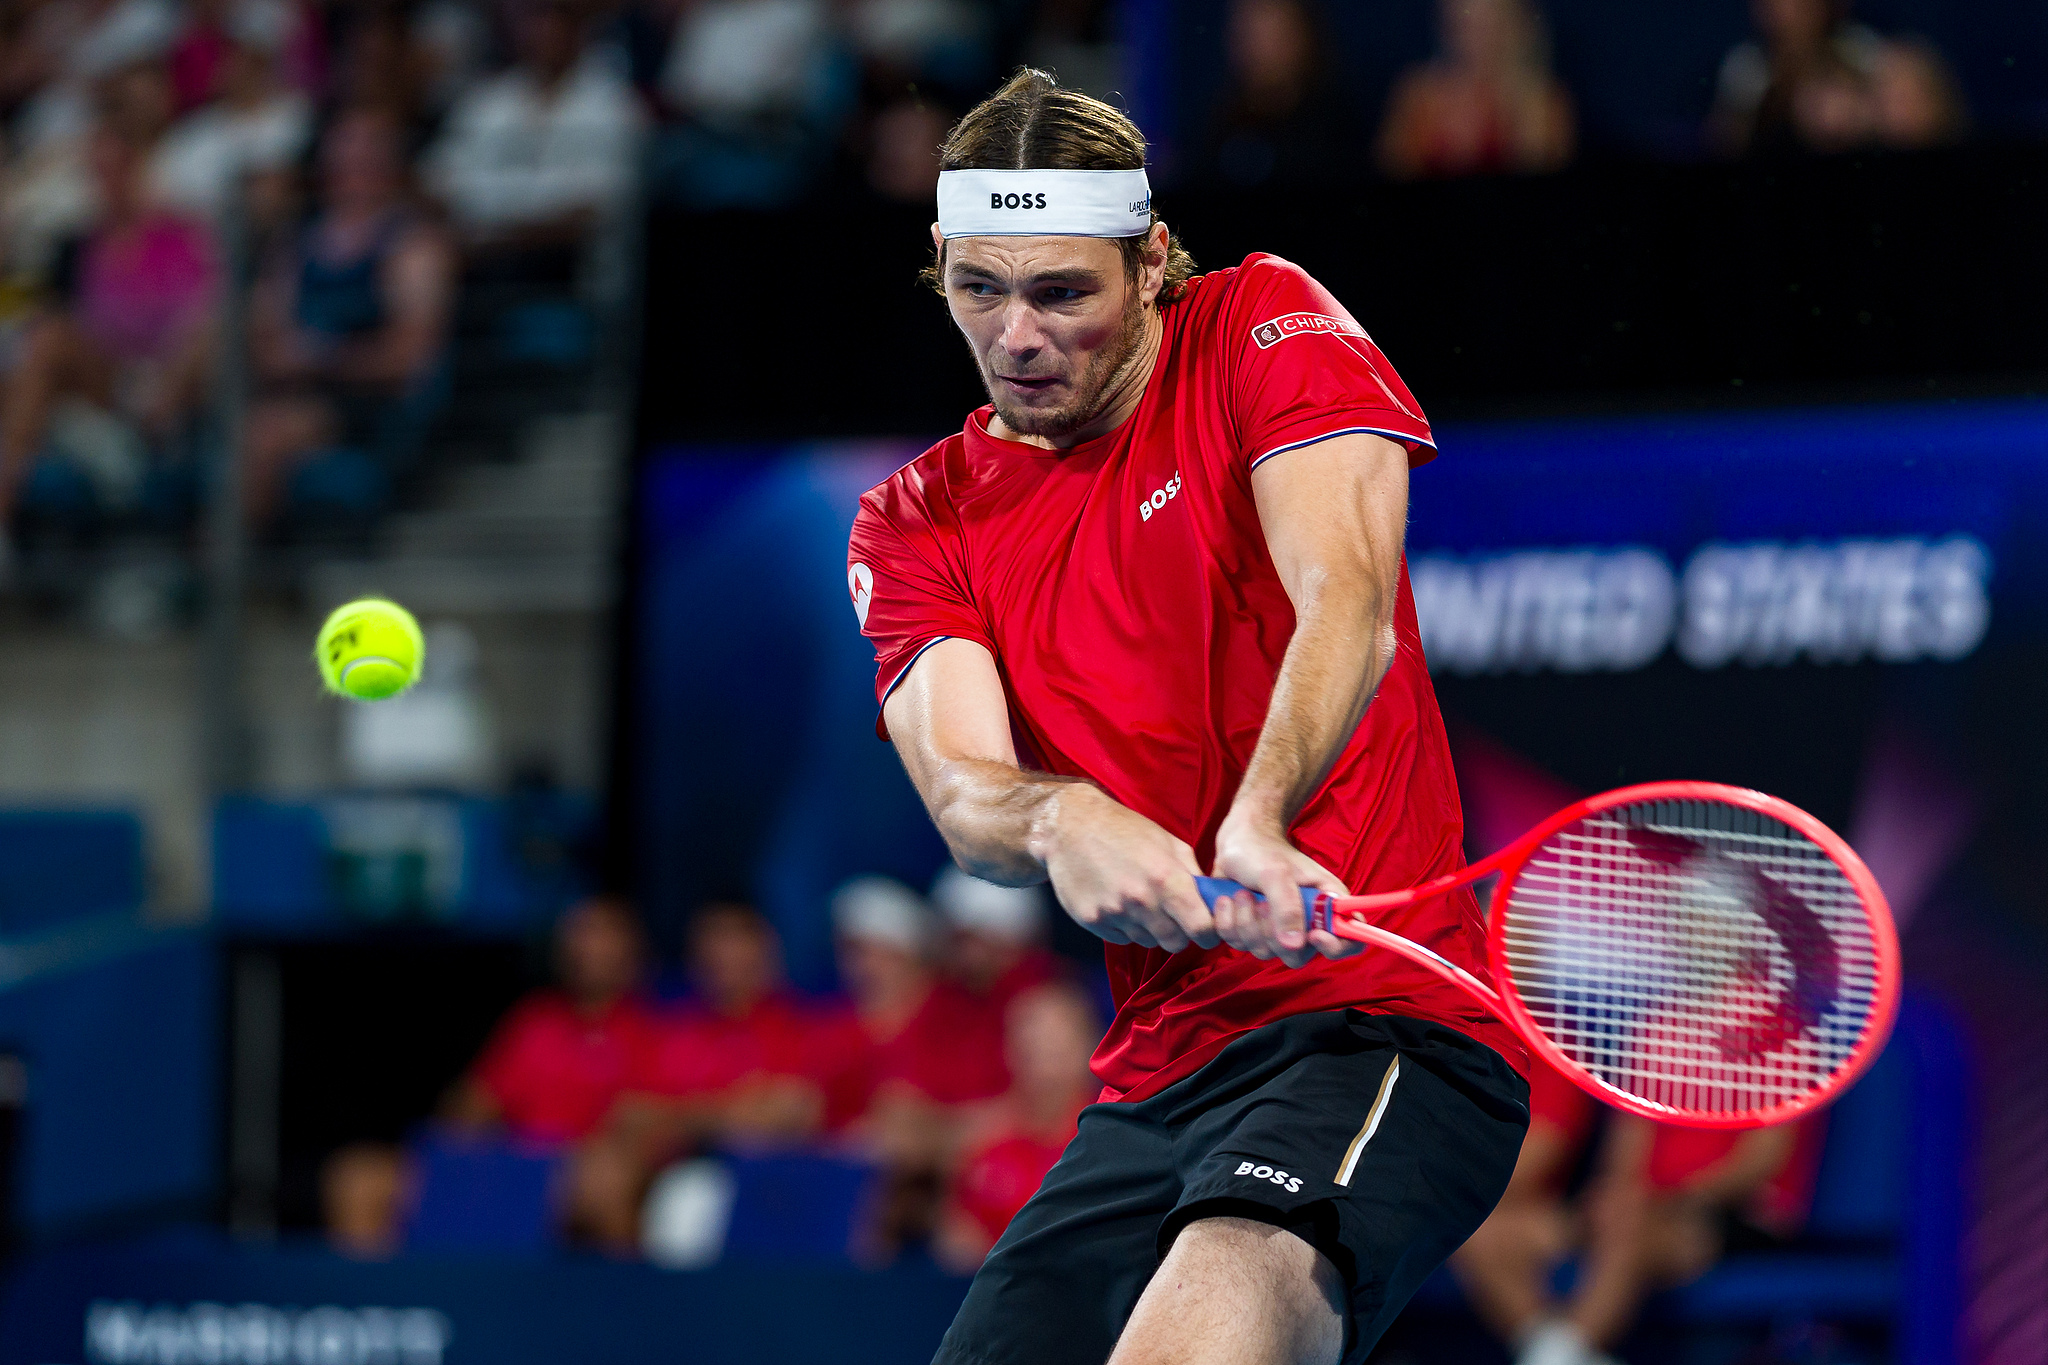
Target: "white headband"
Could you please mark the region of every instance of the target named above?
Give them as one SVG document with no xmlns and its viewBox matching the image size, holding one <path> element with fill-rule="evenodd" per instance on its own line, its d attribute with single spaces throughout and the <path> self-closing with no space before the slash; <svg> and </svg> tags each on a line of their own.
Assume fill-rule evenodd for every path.
<svg viewBox="0 0 2048 1365">
<path fill-rule="evenodd" d="M 970 169 L 941 172 L 937 192 L 938 219 L 942 237 L 1059 235 L 1101 237 L 1142 236 L 1151 225 L 1151 196 L 1145 170 L 994 170 Z"/>
</svg>

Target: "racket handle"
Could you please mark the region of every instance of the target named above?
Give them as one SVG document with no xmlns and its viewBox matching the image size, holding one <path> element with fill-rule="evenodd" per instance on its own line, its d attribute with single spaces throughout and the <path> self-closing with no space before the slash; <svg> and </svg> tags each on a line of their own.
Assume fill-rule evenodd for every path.
<svg viewBox="0 0 2048 1365">
<path fill-rule="evenodd" d="M 1300 888 L 1308 928 L 1329 930 L 1331 923 L 1332 898 L 1311 887 Z M 1195 877 L 1196 886 L 1206 905 L 1212 908 L 1218 898 L 1249 890 L 1234 880 L 1205 877 Z M 1265 899 L 1254 892 L 1255 899 Z"/>
</svg>

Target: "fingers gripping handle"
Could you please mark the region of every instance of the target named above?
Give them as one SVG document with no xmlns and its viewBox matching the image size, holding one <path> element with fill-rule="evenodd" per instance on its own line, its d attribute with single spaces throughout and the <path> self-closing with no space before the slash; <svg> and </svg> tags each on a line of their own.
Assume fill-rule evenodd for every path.
<svg viewBox="0 0 2048 1365">
<path fill-rule="evenodd" d="M 1331 931 L 1334 906 L 1333 900 L 1328 894 L 1311 887 L 1301 887 L 1307 929 Z M 1204 877 L 1195 877 L 1198 892 L 1211 909 L 1219 898 L 1250 890 L 1238 882 L 1227 879 Z"/>
<path fill-rule="evenodd" d="M 1467 992 L 1498 1018 L 1511 1022 L 1497 990 L 1433 950 L 1369 922 L 1348 911 L 1340 925 L 1336 919 L 1337 901 L 1325 893 L 1306 887 L 1302 889 L 1308 927 L 1390 950 L 1429 970 Z M 1220 897 L 1247 890 L 1239 882 L 1223 879 L 1197 877 L 1195 885 L 1209 907 Z M 1363 898 L 1352 898 L 1353 905 Z"/>
</svg>

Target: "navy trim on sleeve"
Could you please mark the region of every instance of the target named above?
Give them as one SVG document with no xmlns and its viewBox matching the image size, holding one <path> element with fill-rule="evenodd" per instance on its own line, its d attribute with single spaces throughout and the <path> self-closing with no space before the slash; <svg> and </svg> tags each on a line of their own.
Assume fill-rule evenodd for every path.
<svg viewBox="0 0 2048 1365">
<path fill-rule="evenodd" d="M 1250 462 L 1249 469 L 1255 469 L 1265 461 L 1277 455 L 1349 434 L 1372 434 L 1403 443 L 1412 443 L 1436 450 L 1435 443 L 1431 440 L 1415 436 L 1409 433 L 1373 427 L 1358 426 L 1339 429 L 1316 436 L 1284 444 L 1266 452 Z"/>
</svg>

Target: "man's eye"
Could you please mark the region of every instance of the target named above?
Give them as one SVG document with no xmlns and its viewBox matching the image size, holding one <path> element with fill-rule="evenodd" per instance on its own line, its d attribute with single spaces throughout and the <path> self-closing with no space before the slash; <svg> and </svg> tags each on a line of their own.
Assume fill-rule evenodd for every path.
<svg viewBox="0 0 2048 1365">
<path fill-rule="evenodd" d="M 983 282 L 970 282 L 963 287 L 973 297 L 992 297 L 997 291 L 993 285 Z"/>
<path fill-rule="evenodd" d="M 1048 300 L 1054 302 L 1065 302 L 1074 300 L 1082 297 L 1082 292 L 1077 288 L 1056 286 L 1045 289 L 1044 297 Z"/>
</svg>

